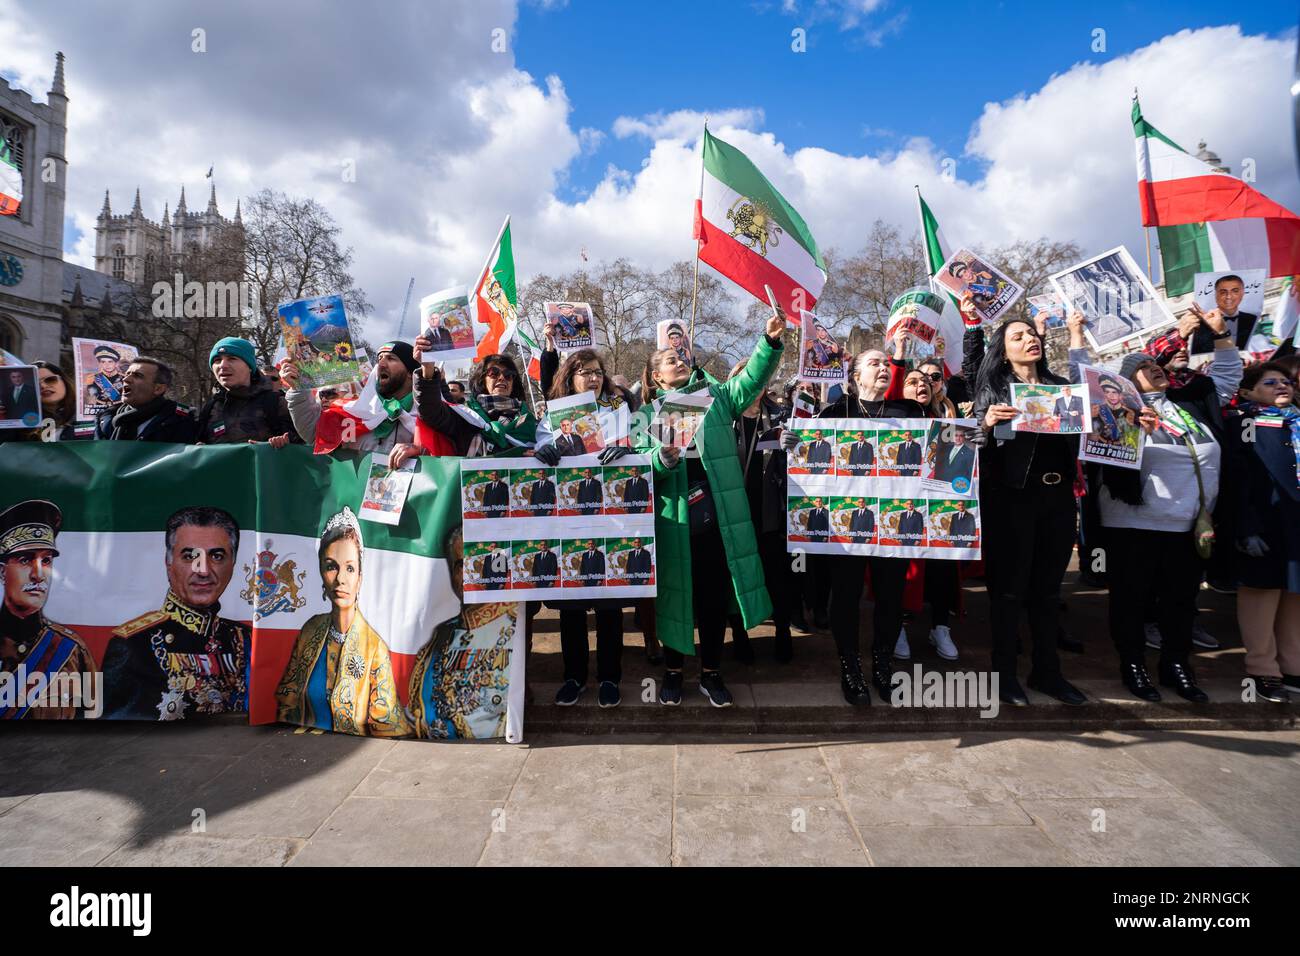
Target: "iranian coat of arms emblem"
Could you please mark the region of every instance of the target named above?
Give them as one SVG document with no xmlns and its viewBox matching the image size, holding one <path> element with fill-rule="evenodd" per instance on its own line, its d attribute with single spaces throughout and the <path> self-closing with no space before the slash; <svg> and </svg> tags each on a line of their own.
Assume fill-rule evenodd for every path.
<svg viewBox="0 0 1300 956">
<path fill-rule="evenodd" d="M 291 611 L 304 607 L 308 601 L 299 593 L 307 572 L 298 570 L 292 557 L 277 561 L 277 555 L 273 550 L 273 542 L 268 539 L 265 548 L 257 554 L 255 566 L 244 565 L 246 588 L 239 594 L 243 600 L 254 602 L 255 608 L 254 620 L 260 620 L 282 611 Z"/>
</svg>

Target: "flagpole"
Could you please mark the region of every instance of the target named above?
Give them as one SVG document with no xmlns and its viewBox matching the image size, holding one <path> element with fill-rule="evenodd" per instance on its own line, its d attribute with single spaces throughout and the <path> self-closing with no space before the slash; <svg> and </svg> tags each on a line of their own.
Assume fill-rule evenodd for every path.
<svg viewBox="0 0 1300 956">
<path fill-rule="evenodd" d="M 925 220 L 922 205 L 922 198 L 919 191 L 919 184 L 914 184 L 914 188 L 916 193 L 918 216 L 920 227 L 920 234 L 925 256 L 927 273 L 932 278 L 936 270 L 930 260 L 930 254 L 929 245 L 926 239 Z"/>
<path fill-rule="evenodd" d="M 1149 227 L 1144 227 L 1144 232 L 1146 247 L 1146 253 L 1148 277 L 1154 285 L 1154 278 L 1152 270 L 1151 248 L 1150 237 L 1150 231 Z"/>
<path fill-rule="evenodd" d="M 702 237 L 702 210 L 697 225 L 696 243 L 689 340 L 693 359 L 696 353 L 694 328 L 697 309 L 699 262 L 699 253 Z M 702 192 L 704 177 L 704 169 L 703 154 L 705 142 L 702 137 L 701 147 L 700 187 L 697 196 L 697 211 L 702 200 Z M 704 132 L 707 137 L 707 117 L 704 123 Z"/>
</svg>

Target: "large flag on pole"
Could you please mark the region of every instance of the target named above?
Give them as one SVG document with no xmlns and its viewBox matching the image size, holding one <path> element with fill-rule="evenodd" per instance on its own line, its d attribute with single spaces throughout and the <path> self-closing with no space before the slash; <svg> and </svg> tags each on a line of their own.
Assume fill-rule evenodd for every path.
<svg viewBox="0 0 1300 956">
<path fill-rule="evenodd" d="M 502 352 L 513 336 L 517 323 L 517 299 L 516 276 L 512 247 L 509 216 L 507 216 L 495 243 L 470 295 L 475 321 L 487 327 L 479 341 L 476 357 L 480 359 L 487 355 Z"/>
<path fill-rule="evenodd" d="M 22 175 L 13 158 L 10 146 L 6 139 L 0 137 L 0 215 L 17 215 L 23 196 Z"/>
<path fill-rule="evenodd" d="M 541 378 L 540 365 L 542 351 L 524 328 L 518 327 L 517 334 L 523 347 L 528 350 L 529 356 L 526 372 L 529 378 L 539 382 Z"/>
<path fill-rule="evenodd" d="M 770 286 L 787 315 L 797 317 L 801 310 L 813 310 L 828 275 L 814 238 L 800 215 L 741 151 L 714 137 L 705 129 L 703 144 L 703 171 L 701 193 L 696 205 L 695 236 L 699 242 L 699 258 L 764 303 L 768 301 L 764 286 Z"/>
<path fill-rule="evenodd" d="M 1217 169 L 1188 153 L 1145 120 L 1135 96 L 1132 107 L 1132 119 L 1136 140 L 1137 177 L 1143 226 L 1157 226 L 1167 296 L 1175 296 L 1191 291 L 1195 273 L 1230 269 L 1265 268 L 1270 278 L 1300 273 L 1300 217 L 1276 203 L 1240 179 Z"/>
<path fill-rule="evenodd" d="M 960 373 L 964 352 L 963 340 L 965 328 L 958 305 L 949 292 L 936 286 L 935 291 L 944 296 L 945 305 L 939 321 L 939 333 L 943 341 L 942 357 L 946 373 L 950 376 Z M 921 227 L 922 244 L 925 252 L 927 273 L 932 278 L 948 258 L 950 248 L 945 242 L 937 220 L 921 196 L 918 185 L 917 196 Z"/>
</svg>

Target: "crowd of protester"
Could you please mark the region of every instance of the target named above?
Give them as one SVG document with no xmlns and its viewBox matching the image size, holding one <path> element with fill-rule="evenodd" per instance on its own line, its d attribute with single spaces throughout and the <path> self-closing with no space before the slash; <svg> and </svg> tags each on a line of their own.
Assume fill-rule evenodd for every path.
<svg viewBox="0 0 1300 956">
<path fill-rule="evenodd" d="M 715 707 L 734 702 L 722 676 L 723 641 L 730 625 L 735 660 L 753 662 L 747 630 L 772 619 L 775 659 L 786 664 L 794 657 L 793 631 L 829 630 L 835 644 L 844 699 L 857 707 L 890 696 L 896 663 L 913 657 L 904 621 L 929 606 L 928 642 L 943 661 L 961 659 L 950 625 L 962 602 L 961 577 L 982 575 L 988 590 L 993 668 L 1003 703 L 1028 705 L 1025 686 L 1073 706 L 1087 701 L 1061 669 L 1061 586 L 1077 546 L 1081 575 L 1109 587 L 1109 624 L 1122 684 L 1136 698 L 1156 702 L 1164 689 L 1197 704 L 1208 701 L 1191 664 L 1192 645 L 1215 646 L 1196 621 L 1196 599 L 1204 583 L 1234 593 L 1247 675 L 1259 700 L 1282 703 L 1300 692 L 1300 411 L 1293 405 L 1300 360 L 1286 345 L 1271 358 L 1246 365 L 1223 312 L 1194 309 L 1175 328 L 1121 358 L 1116 371 L 1143 396 L 1141 470 L 1079 462 L 1079 436 L 1006 430 L 1019 413 L 1009 400 L 1009 385 L 1078 383 L 1077 365 L 1091 363 L 1079 314 L 1068 317 L 1069 368 L 1049 368 L 1044 326 L 1018 317 L 986 331 L 965 300 L 964 365 L 955 375 L 937 357 L 910 363 L 903 336 L 853 356 L 846 386 L 814 411 L 817 418 L 974 418 L 980 468 L 982 562 L 818 555 L 796 562 L 786 548 L 786 459 L 798 440 L 789 427 L 794 386 L 768 387 L 785 349 L 785 317 L 775 313 L 749 355 L 721 381 L 669 348 L 652 352 L 637 385 L 611 374 L 600 352 L 585 348 L 560 357 L 549 329 L 541 361 L 541 394 L 550 400 L 594 392 L 604 433 L 628 437 L 603 449 L 602 464 L 633 453 L 651 456 L 654 474 L 659 596 L 646 600 L 557 600 L 564 676 L 554 703 L 572 706 L 588 688 L 589 614 L 595 619 L 597 698 L 602 707 L 619 705 L 626 604 L 633 607 L 650 659 L 665 666 L 657 699 L 670 707 L 682 701 L 687 655 L 698 655 L 698 688 Z M 36 362 L 45 425 L 6 440 L 123 440 L 203 444 L 266 442 L 275 448 L 304 443 L 318 452 L 387 452 L 394 465 L 425 453 L 467 456 L 530 455 L 550 466 L 577 450 L 540 420 L 523 373 L 510 355 L 494 353 L 476 362 L 466 381 L 447 381 L 435 363 L 421 361 L 431 342 L 388 342 L 376 354 L 372 383 L 388 418 L 356 435 L 340 427 L 341 397 L 300 387 L 293 362 L 260 370 L 252 343 L 227 337 L 212 346 L 212 395 L 196 410 L 169 398 L 174 373 L 159 359 L 140 355 L 125 372 L 121 401 L 103 410 L 91 427 L 76 423 L 74 384 L 56 364 Z M 679 391 L 706 392 L 713 398 L 688 454 L 628 422 L 642 405 Z M 869 586 L 872 604 L 868 657 L 863 661 L 861 599 Z M 1030 662 L 1021 685 L 1021 617 L 1027 618 Z M 1146 666 L 1148 648 L 1160 651 L 1154 678 Z"/>
</svg>

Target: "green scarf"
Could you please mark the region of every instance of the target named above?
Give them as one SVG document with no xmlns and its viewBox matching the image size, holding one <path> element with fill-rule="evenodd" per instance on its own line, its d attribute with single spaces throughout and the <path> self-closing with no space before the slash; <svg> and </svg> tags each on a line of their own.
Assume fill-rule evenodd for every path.
<svg viewBox="0 0 1300 956">
<path fill-rule="evenodd" d="M 467 396 L 465 405 L 487 424 L 481 431 L 485 440 L 500 449 L 515 449 L 519 447 L 518 443 L 529 445 L 535 443 L 537 421 L 526 403 L 521 403 L 521 412 L 510 420 L 492 420 L 473 396 Z"/>
<path fill-rule="evenodd" d="M 371 430 L 371 434 L 380 439 L 386 438 L 396 425 L 397 421 L 403 412 L 409 412 L 413 409 L 414 392 L 408 392 L 402 399 L 385 398 L 380 395 L 379 399 L 387 414 L 388 418 Z"/>
</svg>

